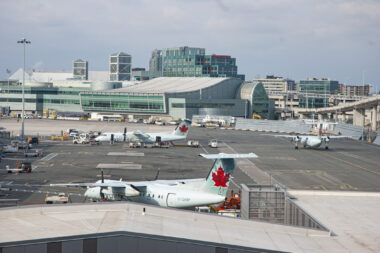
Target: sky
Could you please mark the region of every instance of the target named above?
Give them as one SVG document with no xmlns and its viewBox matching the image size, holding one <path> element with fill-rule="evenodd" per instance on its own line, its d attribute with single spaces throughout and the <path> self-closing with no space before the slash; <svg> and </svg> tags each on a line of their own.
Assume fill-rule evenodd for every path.
<svg viewBox="0 0 380 253">
<path fill-rule="evenodd" d="M 268 75 L 282 76 L 298 81 L 311 77 L 332 79 L 348 85 L 356 85 L 366 83 L 373 85 L 380 91 L 380 0 L 186 0 L 85 0 L 0 0 L 0 78 L 7 78 L 6 69 L 15 71 L 22 66 L 23 46 L 16 41 L 26 37 L 32 43 L 26 47 L 26 69 L 47 70 L 72 70 L 72 61 L 80 58 L 89 61 L 89 70 L 108 70 L 109 54 L 122 51 L 131 54 L 133 67 L 148 67 L 151 53 L 154 49 L 185 46 L 206 48 L 206 54 L 217 54 L 230 55 L 237 59 L 238 72 L 246 75 L 247 80 Z"/>
</svg>

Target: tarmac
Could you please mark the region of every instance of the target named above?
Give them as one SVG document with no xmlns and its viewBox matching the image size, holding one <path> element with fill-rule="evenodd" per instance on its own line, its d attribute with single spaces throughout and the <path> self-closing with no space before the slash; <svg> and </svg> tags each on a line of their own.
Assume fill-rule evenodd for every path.
<svg viewBox="0 0 380 253">
<path fill-rule="evenodd" d="M 366 143 L 348 139 L 331 140 L 329 149 L 294 149 L 294 145 L 284 139 L 257 132 L 225 129 L 212 129 L 191 127 L 188 140 L 199 140 L 200 148 L 178 146 L 167 148 L 148 148 L 132 149 L 125 143 L 90 145 L 73 144 L 69 141 L 63 142 L 54 142 L 46 139 L 37 147 L 43 149 L 44 154 L 43 158 L 31 158 L 35 171 L 30 174 L 10 174 L 0 173 L 0 179 L 3 188 L 23 189 L 27 192 L 11 191 L 0 191 L 0 198 L 19 199 L 19 204 L 43 203 L 45 192 L 69 192 L 73 202 L 80 203 L 84 201 L 82 196 L 83 190 L 70 188 L 35 187 L 33 191 L 42 192 L 30 192 L 28 185 L 46 185 L 52 183 L 94 182 L 100 178 L 100 167 L 104 167 L 105 177 L 109 179 L 120 179 L 133 181 L 152 180 L 159 170 L 159 179 L 197 178 L 206 177 L 214 162 L 200 157 L 199 153 L 256 153 L 260 158 L 239 160 L 229 188 L 238 191 L 241 183 L 247 184 L 256 183 L 264 184 L 277 183 L 290 191 L 297 199 L 297 204 L 339 236 L 325 242 L 312 241 L 307 234 L 295 241 L 296 247 L 277 242 L 281 236 L 272 233 L 272 227 L 253 233 L 260 238 L 260 233 L 269 233 L 270 240 L 265 242 L 270 249 L 288 250 L 298 252 L 312 252 L 329 251 L 334 252 L 353 251 L 373 252 L 380 251 L 380 233 L 379 228 L 370 224 L 378 224 L 380 204 L 379 200 L 380 184 L 380 147 Z M 26 134 L 48 133 L 60 134 L 61 130 L 72 128 L 96 131 L 123 131 L 125 126 L 130 131 L 140 129 L 147 132 L 172 131 L 176 126 L 160 126 L 130 123 L 112 123 L 84 121 L 59 121 L 34 119 L 26 121 Z M 21 124 L 12 119 L 6 120 L 1 119 L 0 126 L 14 132 Z M 4 172 L 5 164 L 11 164 L 21 157 L 10 153 L 0 164 L 0 171 Z M 206 146 L 210 139 L 217 139 L 219 147 L 216 149 Z M 259 247 L 262 243 L 247 243 L 242 239 L 242 245 Z M 333 245 L 330 251 L 327 245 Z M 185 141 L 176 143 L 184 145 Z M 323 233 L 323 237 L 331 237 Z M 307 246 L 302 246 L 303 241 Z"/>
</svg>

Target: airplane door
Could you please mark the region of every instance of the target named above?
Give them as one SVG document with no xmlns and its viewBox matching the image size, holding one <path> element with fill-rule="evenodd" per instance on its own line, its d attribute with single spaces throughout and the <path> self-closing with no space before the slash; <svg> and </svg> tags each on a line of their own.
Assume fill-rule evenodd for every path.
<svg viewBox="0 0 380 253">
<path fill-rule="evenodd" d="M 174 193 L 168 193 L 166 203 L 168 208 L 169 207 L 175 207 L 176 203 L 176 194 Z"/>
</svg>

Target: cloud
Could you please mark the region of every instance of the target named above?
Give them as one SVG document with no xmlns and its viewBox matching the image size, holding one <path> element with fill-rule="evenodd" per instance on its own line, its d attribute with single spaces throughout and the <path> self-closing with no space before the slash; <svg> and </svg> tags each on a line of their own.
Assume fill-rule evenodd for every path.
<svg viewBox="0 0 380 253">
<path fill-rule="evenodd" d="M 307 77 L 307 72 L 316 72 L 325 75 L 332 66 L 326 67 L 327 60 L 342 65 L 346 63 L 348 55 L 357 61 L 347 71 L 337 68 L 337 76 L 356 76 L 348 73 L 359 72 L 358 77 L 352 77 L 352 83 L 360 79 L 361 68 L 367 69 L 371 66 L 380 64 L 380 0 L 321 0 L 317 1 L 299 0 L 176 0 L 137 1 L 127 0 L 87 0 L 83 1 L 71 0 L 61 1 L 29 0 L 1 0 L 0 5 L 0 44 L 4 46 L 0 50 L 0 68 L 18 69 L 21 49 L 13 41 L 25 36 L 33 42 L 28 49 L 28 56 L 32 62 L 44 62 L 41 66 L 51 69 L 71 69 L 72 60 L 81 57 L 89 60 L 90 68 L 107 69 L 109 54 L 119 51 L 125 51 L 132 54 L 134 64 L 147 67 L 150 53 L 155 48 L 189 45 L 187 46 L 205 47 L 208 53 L 230 54 L 236 58 L 240 68 L 250 79 L 258 74 L 292 72 L 294 77 L 299 79 Z M 373 82 L 379 82 L 380 74 L 373 74 Z M 305 55 L 310 59 L 319 59 L 314 61 L 305 60 Z"/>
</svg>

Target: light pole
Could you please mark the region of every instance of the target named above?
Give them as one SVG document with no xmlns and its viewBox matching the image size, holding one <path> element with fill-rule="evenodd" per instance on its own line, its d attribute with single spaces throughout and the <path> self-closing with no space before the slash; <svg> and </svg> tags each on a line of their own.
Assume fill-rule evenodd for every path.
<svg viewBox="0 0 380 253">
<path fill-rule="evenodd" d="M 24 112 L 25 114 L 24 109 L 24 93 L 25 75 L 25 52 L 26 44 L 28 44 L 32 43 L 24 38 L 16 42 L 19 43 L 23 44 L 23 75 L 22 92 L 22 122 L 21 135 L 21 139 L 24 140 Z"/>
<path fill-rule="evenodd" d="M 9 80 L 11 71 L 8 69 L 6 69 L 6 72 L 8 76 L 8 95 L 10 92 L 9 91 L 10 85 Z"/>
</svg>

